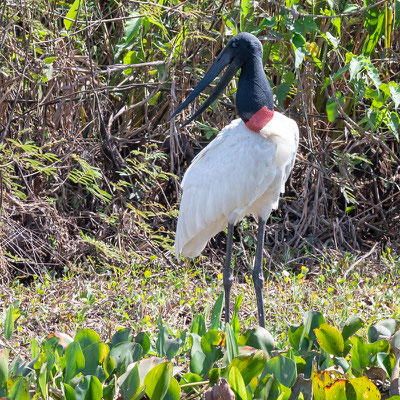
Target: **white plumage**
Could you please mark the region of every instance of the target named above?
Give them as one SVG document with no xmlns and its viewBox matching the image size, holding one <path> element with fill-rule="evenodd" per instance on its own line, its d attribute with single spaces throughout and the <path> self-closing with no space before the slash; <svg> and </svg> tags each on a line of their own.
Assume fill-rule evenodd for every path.
<svg viewBox="0 0 400 400">
<path fill-rule="evenodd" d="M 277 208 L 280 193 L 284 191 L 284 185 L 293 167 L 298 145 L 299 131 L 296 123 L 282 114 L 275 111 L 272 120 L 258 133 L 248 129 L 241 119 L 236 119 L 223 129 L 216 138 L 195 157 L 185 174 L 182 183 L 183 190 L 176 233 L 175 244 L 176 254 L 193 257 L 201 253 L 210 238 L 227 227 L 228 223 L 237 223 L 245 216 L 251 214 L 266 221 L 272 210 Z"/>
</svg>

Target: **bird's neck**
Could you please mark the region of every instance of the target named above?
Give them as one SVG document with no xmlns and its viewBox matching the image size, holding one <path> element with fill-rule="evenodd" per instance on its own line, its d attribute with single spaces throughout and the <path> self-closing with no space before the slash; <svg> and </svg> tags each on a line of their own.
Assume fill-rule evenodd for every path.
<svg viewBox="0 0 400 400">
<path fill-rule="evenodd" d="M 236 100 L 237 111 L 239 115 L 249 129 L 258 132 L 272 119 L 274 112 L 273 95 L 267 78 L 264 72 L 261 59 L 251 58 L 245 62 L 241 69 L 241 73 L 239 79 Z"/>
</svg>

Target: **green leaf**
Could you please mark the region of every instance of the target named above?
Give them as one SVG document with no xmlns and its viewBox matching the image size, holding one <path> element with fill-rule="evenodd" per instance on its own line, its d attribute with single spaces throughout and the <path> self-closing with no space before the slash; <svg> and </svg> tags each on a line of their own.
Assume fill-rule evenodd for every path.
<svg viewBox="0 0 400 400">
<path fill-rule="evenodd" d="M 148 336 L 145 332 L 140 332 L 135 338 L 135 342 L 141 345 L 143 350 L 142 353 L 142 357 L 147 354 L 150 349 L 151 343 L 150 345 L 150 340 Z"/>
<path fill-rule="evenodd" d="M 349 399 L 351 398 L 363 400 L 381 400 L 381 395 L 377 387 L 365 376 L 357 378 L 349 379 L 346 383 L 346 393 L 349 393 L 345 398 Z M 349 396 L 355 392 L 356 397 Z M 350 389 L 351 387 L 353 390 L 352 392 Z"/>
<path fill-rule="evenodd" d="M 121 375 L 118 379 L 118 385 L 120 389 L 120 393 L 124 400 L 128 400 L 132 399 L 137 392 L 140 386 L 140 378 L 137 363 L 132 363 L 134 364 L 129 365 L 125 373 Z"/>
<path fill-rule="evenodd" d="M 206 327 L 205 323 L 204 318 L 201 314 L 196 314 L 194 318 L 193 319 L 190 329 L 191 334 L 192 333 L 195 333 L 200 336 L 203 336 L 206 332 Z"/>
<path fill-rule="evenodd" d="M 166 361 L 156 366 L 150 370 L 144 379 L 144 384 L 146 387 L 145 391 L 150 400 L 161 400 L 167 392 L 171 381 L 173 368 L 171 361 Z"/>
<path fill-rule="evenodd" d="M 267 356 L 262 350 L 258 350 L 249 355 L 240 355 L 233 359 L 230 366 L 235 366 L 240 372 L 243 378 L 245 385 L 247 386 L 253 378 L 258 376 L 263 370 L 267 361 Z"/>
<path fill-rule="evenodd" d="M 353 315 L 346 320 L 346 321 L 342 329 L 342 335 L 344 342 L 348 339 L 360 329 L 362 328 L 364 324 L 362 320 L 359 316 Z"/>
<path fill-rule="evenodd" d="M 397 111 L 397 109 L 400 103 L 400 86 L 396 86 L 398 85 L 394 82 L 390 82 L 389 85 L 389 91 L 395 106 L 395 110 Z"/>
<path fill-rule="evenodd" d="M 391 346 L 396 348 L 399 349 L 400 349 L 400 330 L 393 335 L 393 336 L 391 340 Z M 0 381 L 1 383 L 1 379 Z"/>
<path fill-rule="evenodd" d="M 102 386 L 100 382 L 96 376 L 84 376 L 79 382 L 75 389 L 76 400 L 101 400 L 103 396 L 103 391 Z"/>
<path fill-rule="evenodd" d="M 365 41 L 362 49 L 362 53 L 367 56 L 371 56 L 370 55 L 374 50 L 379 40 L 382 36 L 384 34 L 385 24 L 384 25 L 385 19 L 385 9 L 383 9 L 379 15 L 377 22 L 375 26 L 375 29 L 372 34 L 368 35 Z"/>
<path fill-rule="evenodd" d="M 236 299 L 233 313 L 231 322 L 231 326 L 237 340 L 239 337 L 239 335 L 241 327 L 240 322 L 238 317 L 239 313 L 239 311 L 242 301 L 242 295 L 240 294 Z"/>
<path fill-rule="evenodd" d="M 166 361 L 165 360 L 165 359 L 158 357 L 149 357 L 151 358 L 146 358 L 141 360 L 137 362 L 139 375 L 140 379 L 141 385 L 144 385 L 144 380 L 149 371 L 152 369 L 156 366 Z"/>
<path fill-rule="evenodd" d="M 9 390 L 7 398 L 9 400 L 30 400 L 29 391 L 29 383 L 22 377 L 18 377 L 13 380 L 10 379 L 8 383 L 9 387 Z"/>
<path fill-rule="evenodd" d="M 82 0 L 75 0 L 73 4 L 71 6 L 66 16 L 66 18 L 70 18 L 69 19 L 65 19 L 64 17 L 63 21 L 64 25 L 67 31 L 69 31 L 73 25 L 77 17 L 80 6 L 80 1 Z M 74 20 L 74 21 L 70 21 L 73 20 Z"/>
<path fill-rule="evenodd" d="M 302 337 L 300 341 L 301 342 L 302 342 L 304 337 L 308 337 L 311 341 L 315 342 L 316 338 L 314 330 L 320 326 L 322 324 L 326 322 L 322 314 L 318 311 L 307 311 L 303 316 L 304 325 L 304 329 L 302 333 Z"/>
<path fill-rule="evenodd" d="M 115 362 L 116 368 L 119 374 L 121 374 L 125 372 L 129 364 L 137 361 L 141 358 L 142 352 L 142 348 L 140 344 L 131 342 L 123 342 L 115 345 L 110 351 L 110 355 Z"/>
<path fill-rule="evenodd" d="M 355 77 L 356 79 L 357 74 L 361 71 L 363 67 L 363 63 L 361 61 L 359 57 L 352 57 L 350 61 L 350 67 L 349 72 L 350 70 L 350 81 L 353 81 Z"/>
<path fill-rule="evenodd" d="M 109 343 L 110 348 L 114 347 L 117 344 L 123 342 L 128 342 L 132 341 L 131 330 L 130 328 L 127 328 L 119 330 L 112 336 L 111 341 L 110 345 Z M 140 335 L 139 333 L 138 337 Z"/>
<path fill-rule="evenodd" d="M 167 391 L 164 397 L 163 396 L 163 400 L 179 400 L 181 396 L 181 389 L 177 381 L 174 377 L 172 377 Z"/>
<path fill-rule="evenodd" d="M 180 385 L 182 385 L 192 383 L 200 382 L 202 381 L 202 377 L 199 375 L 194 373 L 188 372 L 183 375 L 180 381 Z M 182 389 L 187 393 L 188 393 L 193 389 L 190 387 L 186 387 Z"/>
<path fill-rule="evenodd" d="M 388 338 L 391 336 L 391 331 L 385 325 L 379 324 L 374 324 L 376 325 L 371 325 L 368 329 L 367 334 L 369 342 L 372 343 L 377 341 L 379 337 L 383 337 Z"/>
<path fill-rule="evenodd" d="M 75 391 L 73 387 L 65 383 L 63 383 L 65 399 L 68 400 L 76 400 Z"/>
<path fill-rule="evenodd" d="M 222 310 L 223 310 L 224 293 L 222 292 L 217 299 L 214 306 L 212 311 L 211 318 L 210 330 L 213 330 L 218 329 L 222 326 L 221 321 Z"/>
<path fill-rule="evenodd" d="M 396 361 L 396 356 L 392 353 L 377 353 L 377 360 L 378 366 L 380 366 L 386 373 L 388 378 L 390 378 L 392 374 Z"/>
<path fill-rule="evenodd" d="M 245 345 L 250 346 L 263 351 L 267 354 L 270 355 L 274 347 L 274 340 L 272 336 L 266 329 L 261 327 L 257 327 L 257 328 L 246 331 L 239 339 L 239 345 Z"/>
<path fill-rule="evenodd" d="M 13 333 L 14 329 L 14 309 L 13 305 L 10 305 L 7 310 L 4 322 L 4 336 L 6 340 L 10 339 Z"/>
<path fill-rule="evenodd" d="M 226 355 L 228 364 L 239 354 L 239 350 L 237 341 L 234 333 L 229 323 L 228 322 L 225 326 L 226 342 Z"/>
<path fill-rule="evenodd" d="M 98 343 L 101 342 L 100 336 L 94 331 L 91 329 L 82 329 L 77 332 L 73 340 L 79 343 L 82 350 L 83 350 L 88 346 L 94 343 Z"/>
<path fill-rule="evenodd" d="M 246 31 L 246 24 L 249 20 L 249 18 L 251 15 L 253 11 L 253 1 L 251 0 L 241 0 L 240 21 L 240 28 L 241 32 Z"/>
<path fill-rule="evenodd" d="M 0 389 L 5 384 L 8 378 L 8 372 L 9 374 L 8 366 L 9 350 L 7 349 L 3 349 L 5 350 L 0 350 Z"/>
<path fill-rule="evenodd" d="M 352 369 L 355 374 L 361 375 L 365 369 L 369 365 L 368 346 L 361 337 L 355 336 L 349 339 L 352 345 L 350 352 L 351 358 Z"/>
<path fill-rule="evenodd" d="M 169 338 L 169 330 L 167 326 L 159 325 L 159 332 L 156 343 L 156 347 L 158 354 L 162 357 L 167 356 L 168 359 L 172 359 L 176 355 L 183 343 L 180 338 Z"/>
<path fill-rule="evenodd" d="M 104 343 L 93 343 L 84 348 L 83 353 L 85 360 L 85 366 L 82 371 L 82 375 L 95 375 L 96 370 L 98 366 L 103 364 L 107 357 L 109 352 L 109 347 Z"/>
<path fill-rule="evenodd" d="M 67 348 L 65 354 L 65 362 L 66 364 L 64 376 L 64 382 L 69 383 L 72 378 L 76 376 L 79 371 L 84 368 L 85 364 L 85 359 L 79 343 L 74 341 L 75 342 L 70 343 Z"/>
<path fill-rule="evenodd" d="M 334 327 L 324 323 L 314 330 L 315 334 L 316 334 L 317 340 L 321 348 L 327 352 L 337 357 L 341 357 L 343 355 L 344 347 L 344 341 L 342 336 L 340 332 Z"/>
<path fill-rule="evenodd" d="M 292 386 L 297 376 L 297 369 L 296 364 L 293 360 L 282 355 L 278 356 L 270 359 L 265 365 L 264 372 L 274 375 L 277 380 L 283 385 L 289 388 Z"/>
<path fill-rule="evenodd" d="M 247 400 L 247 394 L 245 384 L 242 376 L 238 368 L 234 366 L 230 366 L 228 370 L 228 381 L 230 385 L 231 388 L 235 394 L 237 399 Z"/>
<path fill-rule="evenodd" d="M 338 108 L 335 99 L 332 97 L 327 100 L 326 106 L 326 110 L 329 122 L 334 122 L 338 115 Z M 341 93 L 337 92 L 336 95 L 338 99 L 339 103 L 343 107 L 345 103 L 345 101 Z"/>
</svg>

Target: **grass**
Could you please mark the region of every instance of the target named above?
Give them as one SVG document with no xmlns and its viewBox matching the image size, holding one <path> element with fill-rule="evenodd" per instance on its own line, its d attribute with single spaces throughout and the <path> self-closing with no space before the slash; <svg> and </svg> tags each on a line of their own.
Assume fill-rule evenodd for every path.
<svg viewBox="0 0 400 400">
<path fill-rule="evenodd" d="M 4 311 L 11 302 L 19 309 L 19 317 L 16 324 L 17 330 L 7 344 L 17 353 L 24 355 L 26 344 L 33 338 L 39 341 L 49 334 L 57 331 L 73 335 L 78 328 L 92 328 L 106 340 L 120 327 L 131 327 L 135 332 L 146 331 L 153 339 L 158 330 L 157 321 L 160 317 L 174 331 L 182 331 L 189 328 L 194 313 L 210 310 L 219 294 L 223 291 L 221 268 L 205 264 L 201 261 L 196 264 L 190 263 L 180 267 L 172 265 L 170 269 L 160 268 L 157 263 L 150 267 L 133 265 L 128 269 L 112 268 L 113 272 L 101 273 L 76 268 L 63 278 L 55 278 L 49 275 L 44 278 L 35 278 L 29 285 L 17 279 L 9 286 L 0 287 L 2 307 Z M 329 265 L 320 265 L 318 271 L 312 271 L 304 266 L 297 273 L 288 269 L 276 271 L 266 280 L 264 288 L 267 328 L 282 347 L 287 343 L 286 333 L 289 325 L 300 323 L 304 311 L 317 310 L 323 313 L 328 322 L 338 327 L 342 325 L 349 315 L 356 314 L 362 317 L 366 326 L 386 318 L 400 318 L 400 259 L 389 254 L 378 270 L 368 265 L 357 265 L 344 280 L 343 276 L 350 261 L 348 257 Z M 243 329 L 257 325 L 256 300 L 250 274 L 235 270 L 236 276 L 232 291 L 232 304 L 238 295 L 244 295 L 239 317 Z"/>
</svg>

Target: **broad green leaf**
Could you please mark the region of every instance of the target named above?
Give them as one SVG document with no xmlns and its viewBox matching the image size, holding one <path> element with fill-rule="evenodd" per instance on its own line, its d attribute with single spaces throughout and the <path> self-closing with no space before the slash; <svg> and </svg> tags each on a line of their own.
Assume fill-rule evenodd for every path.
<svg viewBox="0 0 400 400">
<path fill-rule="evenodd" d="M 393 100 L 395 107 L 396 112 L 400 102 L 400 86 L 396 86 L 398 85 L 394 82 L 390 82 L 389 84 L 389 88 L 390 94 Z M 400 1 L 399 2 L 400 4 Z"/>
<path fill-rule="evenodd" d="M 303 336 L 304 326 L 304 325 L 292 325 L 289 327 L 288 334 L 289 342 L 292 347 L 296 351 L 300 350 L 301 340 Z"/>
<path fill-rule="evenodd" d="M 142 353 L 142 357 L 147 354 L 150 349 L 151 343 L 150 345 L 150 340 L 148 336 L 145 332 L 140 332 L 135 338 L 135 342 L 140 344 L 141 345 L 143 350 Z"/>
<path fill-rule="evenodd" d="M 376 325 L 371 325 L 368 329 L 367 334 L 369 342 L 372 343 L 377 341 L 379 337 L 383 337 L 388 338 L 392 335 L 390 331 L 386 326 L 382 325 L 374 324 Z"/>
<path fill-rule="evenodd" d="M 163 400 L 179 400 L 181 396 L 181 389 L 177 381 L 174 377 L 172 377 L 167 391 L 164 397 L 163 396 Z"/>
<path fill-rule="evenodd" d="M 204 367 L 207 357 L 201 347 L 201 337 L 193 332 L 190 336 L 192 343 L 191 351 L 190 366 L 190 372 L 203 376 Z M 211 365 L 208 366 L 211 367 Z"/>
<path fill-rule="evenodd" d="M 327 100 L 326 106 L 326 110 L 329 122 L 334 122 L 338 115 L 338 107 L 334 98 L 332 97 Z M 345 101 L 341 94 L 342 93 L 337 92 L 336 95 L 340 105 L 343 107 L 345 103 Z"/>
<path fill-rule="evenodd" d="M 245 345 L 250 346 L 263 351 L 267 354 L 270 355 L 274 347 L 274 340 L 271 334 L 264 328 L 259 326 L 255 329 L 247 330 L 239 339 L 239 345 Z"/>
<path fill-rule="evenodd" d="M 194 318 L 193 319 L 190 329 L 191 334 L 192 333 L 195 333 L 201 337 L 202 336 L 206 333 L 206 325 L 204 319 L 204 317 L 200 314 L 196 314 Z"/>
<path fill-rule="evenodd" d="M 75 394 L 76 400 L 101 400 L 103 396 L 103 391 L 102 386 L 100 382 L 96 376 L 84 376 L 79 382 L 75 389 Z"/>
<path fill-rule="evenodd" d="M 144 385 L 144 380 L 150 370 L 151 370 L 156 366 L 166 361 L 165 360 L 165 359 L 158 357 L 149 357 L 151 358 L 146 358 L 141 360 L 137 362 L 139 375 L 141 384 L 141 386 Z"/>
<path fill-rule="evenodd" d="M 112 336 L 111 341 L 110 345 L 109 343 L 110 348 L 114 347 L 117 344 L 123 342 L 128 342 L 132 341 L 131 330 L 130 328 L 127 328 L 119 330 Z M 138 337 L 140 335 L 139 333 Z"/>
<path fill-rule="evenodd" d="M 69 383 L 72 378 L 80 371 L 84 368 L 85 364 L 85 359 L 79 343 L 74 341 L 74 342 L 70 343 L 67 348 L 65 354 L 65 362 L 66 368 L 65 366 L 64 382 Z"/>
<path fill-rule="evenodd" d="M 167 356 L 168 359 L 172 359 L 176 355 L 183 343 L 180 338 L 169 338 L 169 330 L 167 326 L 159 325 L 159 332 L 156 343 L 156 348 L 160 357 Z"/>
<path fill-rule="evenodd" d="M 238 315 L 239 315 L 239 311 L 242 301 L 242 295 L 239 295 L 236 299 L 233 313 L 231 322 L 231 326 L 237 340 L 239 337 L 239 335 L 241 327 Z"/>
<path fill-rule="evenodd" d="M 362 49 L 362 53 L 367 56 L 370 56 L 371 54 L 374 50 L 379 40 L 382 36 L 384 33 L 385 23 L 384 25 L 385 19 L 385 10 L 383 9 L 379 15 L 375 29 L 372 34 L 368 35 L 365 41 Z"/>
<path fill-rule="evenodd" d="M 344 379 L 337 379 L 331 386 L 327 387 L 325 387 L 325 395 L 326 400 L 330 400 L 347 399 L 346 392 L 346 380 Z"/>
<path fill-rule="evenodd" d="M 388 340 L 384 339 L 382 339 L 372 343 L 368 343 L 367 346 L 368 350 L 370 353 L 375 355 L 380 352 L 389 352 L 390 348 L 390 344 Z"/>
<path fill-rule="evenodd" d="M 239 350 L 237 341 L 234 333 L 229 323 L 228 322 L 225 326 L 226 342 L 226 354 L 225 356 L 228 364 L 239 354 Z"/>
<path fill-rule="evenodd" d="M 393 336 L 391 340 L 391 346 L 396 348 L 399 349 L 400 349 L 400 330 L 393 335 Z M 1 379 L 0 381 L 1 383 Z"/>
<path fill-rule="evenodd" d="M 297 369 L 296 364 L 293 360 L 282 355 L 272 358 L 266 363 L 264 371 L 270 374 L 273 374 L 278 381 L 283 385 L 290 388 L 293 384 L 297 376 Z"/>
<path fill-rule="evenodd" d="M 385 122 L 388 127 L 397 140 L 399 140 L 399 131 L 400 121 L 399 116 L 398 114 L 394 112 L 390 112 L 388 118 L 386 118 Z"/>
<path fill-rule="evenodd" d="M 251 0 L 241 0 L 240 5 L 241 5 L 240 16 L 240 29 L 242 32 L 246 31 L 246 26 L 252 13 L 253 9 L 253 1 Z"/>
<path fill-rule="evenodd" d="M 378 366 L 382 368 L 386 373 L 388 378 L 390 378 L 392 374 L 394 366 L 395 366 L 396 358 L 394 354 L 392 353 L 377 353 L 377 360 Z"/>
<path fill-rule="evenodd" d="M 75 391 L 73 387 L 65 383 L 63 383 L 64 393 L 65 399 L 68 400 L 76 400 Z"/>
<path fill-rule="evenodd" d="M 10 339 L 13 333 L 14 329 L 14 309 L 13 305 L 10 305 L 7 310 L 4 322 L 4 336 L 6 340 Z"/>
<path fill-rule="evenodd" d="M 80 6 L 80 1 L 82 0 L 75 0 L 73 4 L 71 6 L 66 16 L 67 19 L 64 18 L 63 21 L 65 27 L 67 31 L 69 31 L 73 25 L 78 15 L 78 13 Z"/>
<path fill-rule="evenodd" d="M 117 344 L 111 349 L 109 354 L 115 362 L 116 368 L 119 374 L 121 374 L 125 372 L 129 364 L 139 360 L 142 354 L 142 348 L 139 343 L 127 342 L 123 342 Z"/>
<path fill-rule="evenodd" d="M 7 399 L 10 400 L 30 400 L 29 391 L 29 383 L 22 377 L 18 377 L 13 380 L 11 378 L 7 384 L 9 388 Z"/>
<path fill-rule="evenodd" d="M 79 343 L 82 350 L 83 350 L 88 346 L 94 343 L 98 343 L 101 342 L 100 336 L 94 331 L 91 329 L 82 329 L 77 332 L 73 340 Z"/>
<path fill-rule="evenodd" d="M 217 299 L 214 306 L 212 311 L 211 318 L 210 330 L 213 330 L 218 329 L 222 326 L 221 321 L 224 299 L 224 293 L 222 292 Z"/>
<path fill-rule="evenodd" d="M 202 377 L 197 374 L 196 374 L 189 372 L 183 375 L 180 381 L 180 385 L 184 385 L 186 384 L 200 382 L 202 381 Z M 186 387 L 182 389 L 187 393 L 188 393 L 193 389 L 190 387 Z"/>
<path fill-rule="evenodd" d="M 242 376 L 238 368 L 234 366 L 230 366 L 228 370 L 228 381 L 231 388 L 235 394 L 237 399 L 247 400 L 247 394 L 245 384 Z"/>
<path fill-rule="evenodd" d="M 344 348 L 344 341 L 342 336 L 340 332 L 334 327 L 324 323 L 314 330 L 320 347 L 328 353 L 333 355 L 340 358 L 343 354 Z"/>
<path fill-rule="evenodd" d="M 263 370 L 267 361 L 267 356 L 262 350 L 258 350 L 249 355 L 240 355 L 233 359 L 230 366 L 235 366 L 240 372 L 243 378 L 245 385 L 247 386 L 253 378 L 258 376 Z"/>
<path fill-rule="evenodd" d="M 355 77 L 356 79 L 357 74 L 361 71 L 363 67 L 363 63 L 361 61 L 359 57 L 354 57 L 356 56 L 352 57 L 349 64 L 350 66 L 350 81 L 353 81 Z"/>
<path fill-rule="evenodd" d="M 356 397 L 351 397 L 357 400 L 381 400 L 381 395 L 377 387 L 365 376 L 357 378 L 349 379 L 346 383 L 346 391 L 349 395 L 345 398 L 349 398 L 355 391 Z M 350 386 L 354 391 L 354 392 L 350 390 Z"/>
<path fill-rule="evenodd" d="M 100 343 L 93 343 L 87 346 L 83 349 L 83 353 L 85 360 L 85 366 L 82 371 L 82 375 L 95 375 L 96 370 L 98 366 L 103 364 L 107 357 L 109 352 L 109 347 L 104 343 L 98 342 Z"/>
<path fill-rule="evenodd" d="M 0 350 L 0 388 L 4 385 L 8 378 L 8 372 L 9 374 L 8 365 L 9 350 L 4 348 L 4 350 Z"/>
<path fill-rule="evenodd" d="M 346 321 L 342 329 L 342 335 L 344 342 L 348 339 L 360 329 L 363 327 L 363 323 L 362 319 L 358 316 L 354 315 L 351 315 Z"/>
<path fill-rule="evenodd" d="M 356 336 L 349 339 L 352 345 L 351 352 L 350 350 L 351 358 L 351 363 L 353 372 L 356 376 L 362 374 L 363 372 L 369 364 L 369 356 L 368 347 L 363 338 Z"/>
<path fill-rule="evenodd" d="M 326 322 L 322 314 L 318 311 L 307 311 L 303 316 L 304 328 L 300 342 L 302 342 L 304 337 L 308 337 L 311 341 L 315 341 L 316 339 L 314 329 L 318 328 L 320 325 Z"/>
<path fill-rule="evenodd" d="M 379 90 L 381 83 L 378 70 L 369 62 L 370 66 L 366 66 L 366 70 L 367 74 L 374 84 L 377 90 L 379 91 Z"/>
<path fill-rule="evenodd" d="M 345 387 L 346 381 L 345 376 L 336 371 L 321 371 L 319 372 L 314 372 L 312 375 L 313 399 L 318 400 L 333 399 L 339 400 L 346 399 L 345 392 Z"/>
<path fill-rule="evenodd" d="M 146 387 L 145 391 L 150 400 L 161 400 L 167 392 L 171 381 L 173 368 L 171 361 L 166 361 L 156 366 L 149 371 L 144 379 L 144 384 Z"/>
<path fill-rule="evenodd" d="M 132 399 L 137 392 L 140 386 L 140 380 L 138 368 L 137 364 L 133 363 L 128 367 L 126 372 L 119 377 L 117 382 L 119 387 L 120 393 L 124 400 L 128 400 Z"/>
</svg>

